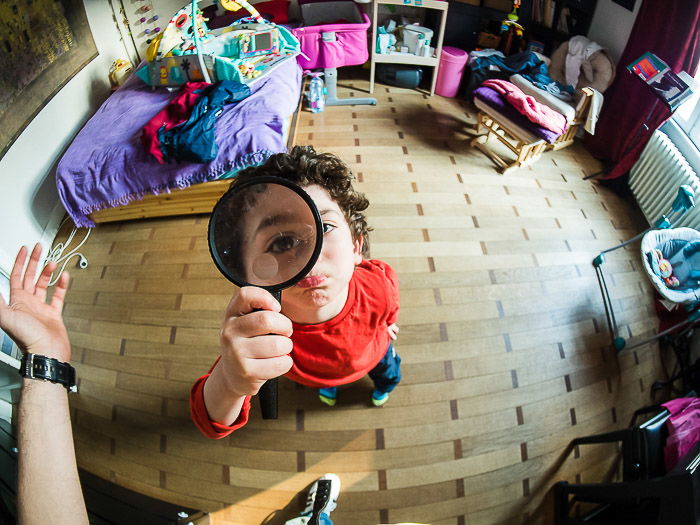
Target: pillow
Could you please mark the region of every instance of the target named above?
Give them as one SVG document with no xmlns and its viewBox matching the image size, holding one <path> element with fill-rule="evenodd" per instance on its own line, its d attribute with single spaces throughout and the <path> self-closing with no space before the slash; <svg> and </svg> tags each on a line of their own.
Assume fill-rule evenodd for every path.
<svg viewBox="0 0 700 525">
<path fill-rule="evenodd" d="M 252 4 L 260 13 L 262 17 L 277 24 L 285 23 L 289 21 L 288 11 L 290 2 L 289 0 L 268 0 L 270 1 L 261 2 L 256 4 Z"/>
<path fill-rule="evenodd" d="M 276 24 L 287 23 L 289 19 L 288 12 L 290 0 L 268 0 L 268 1 L 252 4 L 258 11 L 263 18 Z M 250 13 L 244 8 L 242 8 L 237 11 L 227 11 L 223 14 L 218 16 L 212 16 L 207 23 L 208 28 L 214 29 L 227 26 L 236 21 L 242 18 L 249 17 Z"/>
</svg>

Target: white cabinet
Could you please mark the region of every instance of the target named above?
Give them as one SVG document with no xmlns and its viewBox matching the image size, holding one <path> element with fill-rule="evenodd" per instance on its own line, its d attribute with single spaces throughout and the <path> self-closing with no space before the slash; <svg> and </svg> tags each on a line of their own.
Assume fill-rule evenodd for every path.
<svg viewBox="0 0 700 525">
<path fill-rule="evenodd" d="M 372 15 L 371 63 L 370 68 L 370 94 L 374 91 L 375 69 L 377 63 L 400 64 L 406 64 L 422 66 L 429 66 L 433 68 L 430 95 L 434 94 L 437 78 L 439 59 L 441 51 L 448 7 L 448 2 L 439 0 L 373 0 Z M 441 15 L 438 29 L 435 35 L 435 56 L 429 57 L 424 57 L 411 54 L 376 54 L 378 11 L 379 4 L 385 5 L 408 6 L 418 9 L 428 9 L 439 10 Z"/>
</svg>

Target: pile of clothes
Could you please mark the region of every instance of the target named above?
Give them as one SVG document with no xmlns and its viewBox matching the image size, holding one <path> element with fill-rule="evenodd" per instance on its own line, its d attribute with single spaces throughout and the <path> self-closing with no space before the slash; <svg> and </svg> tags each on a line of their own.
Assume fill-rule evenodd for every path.
<svg viewBox="0 0 700 525">
<path fill-rule="evenodd" d="M 205 163 L 213 161 L 218 153 L 215 129 L 216 120 L 223 111 L 225 106 L 237 103 L 249 96 L 251 92 L 248 86 L 233 80 L 225 80 L 214 84 L 203 82 L 188 82 L 181 89 L 179 94 L 161 111 L 144 126 L 141 140 L 146 150 L 150 154 L 161 164 L 171 161 L 179 161 Z"/>
<path fill-rule="evenodd" d="M 539 126 L 549 130 L 559 135 L 563 134 L 567 128 L 567 122 L 565 117 L 561 114 L 545 105 L 538 102 L 531 96 L 527 95 L 519 88 L 510 82 L 505 80 L 491 79 L 483 82 L 481 87 L 487 87 L 497 92 L 517 111 L 524 116 L 531 122 Z"/>
<path fill-rule="evenodd" d="M 554 80 L 549 76 L 547 66 L 537 53 L 530 51 L 521 52 L 507 57 L 500 51 L 492 50 L 485 50 L 471 53 L 469 65 L 471 72 L 467 89 L 469 94 L 486 80 L 491 79 L 507 80 L 511 75 L 518 73 L 538 87 L 566 101 L 570 101 L 574 93 L 574 85 L 565 85 Z"/>
</svg>

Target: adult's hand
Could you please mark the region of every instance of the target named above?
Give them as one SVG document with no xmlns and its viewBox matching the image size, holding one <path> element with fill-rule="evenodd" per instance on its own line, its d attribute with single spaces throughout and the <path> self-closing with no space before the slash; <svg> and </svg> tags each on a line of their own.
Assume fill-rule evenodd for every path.
<svg viewBox="0 0 700 525">
<path fill-rule="evenodd" d="M 47 287 L 51 276 L 57 265 L 51 261 L 36 277 L 41 253 L 41 244 L 36 244 L 24 270 L 28 250 L 24 245 L 18 252 L 10 277 L 10 290 L 9 303 L 0 295 L 0 328 L 9 334 L 23 351 L 55 358 L 63 362 L 69 362 L 71 353 L 69 339 L 62 317 L 62 310 L 70 276 L 64 271 L 58 281 L 50 301 L 47 303 Z"/>
</svg>

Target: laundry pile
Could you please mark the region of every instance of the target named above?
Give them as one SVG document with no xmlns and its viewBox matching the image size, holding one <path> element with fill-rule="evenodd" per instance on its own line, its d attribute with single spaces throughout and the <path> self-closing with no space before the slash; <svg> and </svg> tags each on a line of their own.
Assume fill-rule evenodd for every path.
<svg viewBox="0 0 700 525">
<path fill-rule="evenodd" d="M 527 95 L 519 88 L 510 82 L 503 80 L 493 79 L 484 81 L 481 87 L 488 87 L 499 93 L 516 110 L 530 121 L 537 125 L 561 135 L 566 131 L 567 125 L 566 118 L 561 114 L 545 105 L 538 102 L 531 96 Z"/>
<path fill-rule="evenodd" d="M 226 105 L 234 104 L 248 97 L 251 93 L 248 86 L 237 81 L 226 80 L 213 84 L 202 82 L 188 82 L 181 89 L 180 93 L 161 111 L 157 114 L 144 126 L 141 139 L 147 151 L 161 164 L 171 161 L 180 161 L 206 163 L 215 159 L 218 152 L 215 129 L 216 120 Z"/>
</svg>

